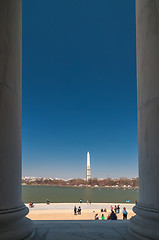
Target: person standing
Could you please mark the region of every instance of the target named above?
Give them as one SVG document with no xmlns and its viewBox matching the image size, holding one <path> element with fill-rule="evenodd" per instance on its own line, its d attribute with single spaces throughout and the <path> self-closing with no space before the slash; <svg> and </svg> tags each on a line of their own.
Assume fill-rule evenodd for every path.
<svg viewBox="0 0 159 240">
<path fill-rule="evenodd" d="M 101 217 L 103 221 L 104 219 L 105 221 L 105 217 L 103 213 Z"/>
<path fill-rule="evenodd" d="M 127 219 L 127 214 L 128 214 L 125 207 L 124 206 L 122 213 L 123 211 L 123 220 Z"/>
<path fill-rule="evenodd" d="M 78 214 L 77 213 L 77 209 L 75 205 L 74 207 L 74 215 Z"/>
<path fill-rule="evenodd" d="M 117 220 L 117 215 L 113 212 L 115 211 L 112 211 L 108 218 L 108 220 Z"/>
<path fill-rule="evenodd" d="M 112 213 L 113 210 L 113 206 L 110 207 Z"/>
<path fill-rule="evenodd" d="M 117 209 L 118 211 L 118 215 L 120 212 L 120 205 L 118 205 Z"/>
<path fill-rule="evenodd" d="M 79 205 L 78 210 L 78 214 L 81 215 L 81 207 Z"/>
<path fill-rule="evenodd" d="M 117 207 L 116 204 L 114 208 L 116 214 L 117 211 Z"/>
</svg>

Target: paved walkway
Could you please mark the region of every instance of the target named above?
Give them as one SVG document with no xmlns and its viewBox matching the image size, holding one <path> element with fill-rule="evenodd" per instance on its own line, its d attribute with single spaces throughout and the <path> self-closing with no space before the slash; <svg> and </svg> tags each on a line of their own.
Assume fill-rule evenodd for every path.
<svg viewBox="0 0 159 240">
<path fill-rule="evenodd" d="M 43 210 L 73 210 L 73 209 L 76 204 L 77 208 L 79 206 L 81 206 L 82 209 L 97 209 L 106 208 L 109 212 L 110 210 L 111 204 L 114 208 L 114 206 L 119 204 L 122 211 L 123 207 L 125 207 L 128 211 L 132 210 L 132 209 L 135 204 L 123 203 L 94 203 L 90 204 L 82 203 L 52 203 L 49 205 L 48 205 L 45 203 L 40 203 L 42 204 L 35 203 L 34 205 L 35 207 L 29 210 L 32 210 L 30 211 Z M 26 204 L 27 207 L 29 207 L 29 204 Z"/>
<path fill-rule="evenodd" d="M 106 207 L 107 211 L 108 212 L 103 212 L 103 213 L 106 219 L 109 213 L 110 214 L 111 208 L 110 210 L 111 204 L 114 208 L 114 204 L 108 203 L 98 203 L 88 204 L 84 203 L 76 205 L 77 207 L 80 205 L 82 210 L 82 214 L 80 215 L 74 215 L 74 208 L 75 204 L 73 203 L 54 203 L 49 205 L 45 204 L 35 204 L 35 207 L 30 209 L 30 211 L 27 217 L 33 220 L 62 220 L 60 221 L 69 220 L 76 220 L 74 221 L 81 220 L 94 220 L 95 214 L 98 213 L 99 215 L 99 219 L 101 219 L 101 208 L 105 209 Z M 121 213 L 117 214 L 118 220 L 123 218 L 122 210 L 125 205 L 128 212 L 128 219 L 135 215 L 133 211 L 132 210 L 132 206 L 133 208 L 134 204 L 120 204 L 120 212 Z"/>
<path fill-rule="evenodd" d="M 105 240 L 134 240 L 129 233 L 128 226 L 129 222 L 128 220 L 106 221 L 97 221 L 93 220 L 95 221 L 34 221 L 35 235 L 34 240 Z"/>
</svg>

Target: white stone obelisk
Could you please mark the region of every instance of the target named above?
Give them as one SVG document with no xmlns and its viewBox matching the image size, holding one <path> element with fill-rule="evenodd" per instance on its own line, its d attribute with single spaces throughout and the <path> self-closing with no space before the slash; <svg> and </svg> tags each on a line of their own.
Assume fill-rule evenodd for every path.
<svg viewBox="0 0 159 240">
<path fill-rule="evenodd" d="M 91 173 L 90 166 L 90 154 L 91 153 L 87 152 L 87 168 L 86 172 L 87 171 L 86 178 L 87 182 L 91 177 Z"/>
</svg>

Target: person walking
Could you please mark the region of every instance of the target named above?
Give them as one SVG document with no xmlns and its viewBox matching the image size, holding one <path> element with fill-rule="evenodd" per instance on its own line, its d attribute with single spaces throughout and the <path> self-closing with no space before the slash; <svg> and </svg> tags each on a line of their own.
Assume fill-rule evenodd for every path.
<svg viewBox="0 0 159 240">
<path fill-rule="evenodd" d="M 99 220 L 98 214 L 95 215 L 95 220 Z"/>
</svg>

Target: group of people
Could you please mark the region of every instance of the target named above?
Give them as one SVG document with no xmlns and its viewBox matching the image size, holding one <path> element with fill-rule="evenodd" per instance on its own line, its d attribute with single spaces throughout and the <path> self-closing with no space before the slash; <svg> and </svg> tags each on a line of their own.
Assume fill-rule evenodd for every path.
<svg viewBox="0 0 159 240">
<path fill-rule="evenodd" d="M 98 214 L 95 214 L 95 220 L 99 220 L 99 218 Z M 103 213 L 101 216 L 102 221 L 103 220 L 105 220 L 105 217 Z M 107 217 L 107 219 L 108 219 L 108 218 Z"/>
<path fill-rule="evenodd" d="M 106 207 L 105 209 L 101 209 L 101 212 L 107 212 L 107 211 Z"/>
<path fill-rule="evenodd" d="M 107 220 L 117 220 L 117 216 L 114 212 L 113 210 L 110 215 L 107 216 Z M 98 214 L 95 214 L 95 220 L 99 220 L 99 218 Z M 103 220 L 105 220 L 105 217 L 103 213 L 101 216 L 102 221 Z"/>
<path fill-rule="evenodd" d="M 115 205 L 113 209 L 113 206 L 109 207 L 111 208 L 111 212 L 114 211 L 114 212 L 119 214 L 120 212 L 120 205 L 115 206 L 117 205 Z"/>
<path fill-rule="evenodd" d="M 120 211 L 120 205 L 117 206 L 115 205 L 114 209 L 112 205 L 111 208 L 110 206 L 111 212 L 107 217 L 107 220 L 117 220 L 117 212 L 119 215 Z M 122 211 L 123 215 L 123 220 L 127 219 L 127 217 L 128 213 L 125 207 L 124 207 Z M 99 213 L 95 214 L 95 220 L 99 220 L 99 215 L 97 214 Z M 103 220 L 105 220 L 105 217 L 103 213 L 102 213 L 101 218 Z M 101 209 L 101 212 L 106 212 L 108 211 L 105 209 Z"/>
<path fill-rule="evenodd" d="M 74 206 L 74 215 L 77 215 L 78 212 L 78 215 L 81 215 L 81 207 L 79 205 L 78 210 L 76 206 Z"/>
<path fill-rule="evenodd" d="M 115 205 L 113 209 L 113 206 L 110 207 L 111 208 L 111 213 L 113 213 L 113 215 L 115 214 L 116 215 L 117 212 L 118 214 L 120 213 L 120 205 L 117 206 Z M 122 213 L 123 213 L 123 221 L 124 219 L 127 219 L 127 215 L 128 215 L 128 213 L 125 207 L 123 208 Z M 110 215 L 112 215 L 110 214 Z M 116 218 L 116 217 L 115 217 Z M 114 220 L 114 219 L 113 220 Z M 116 220 L 116 219 L 115 219 Z"/>
<path fill-rule="evenodd" d="M 34 203 L 32 202 L 30 202 L 29 205 L 30 208 L 33 208 L 34 207 Z"/>
</svg>

